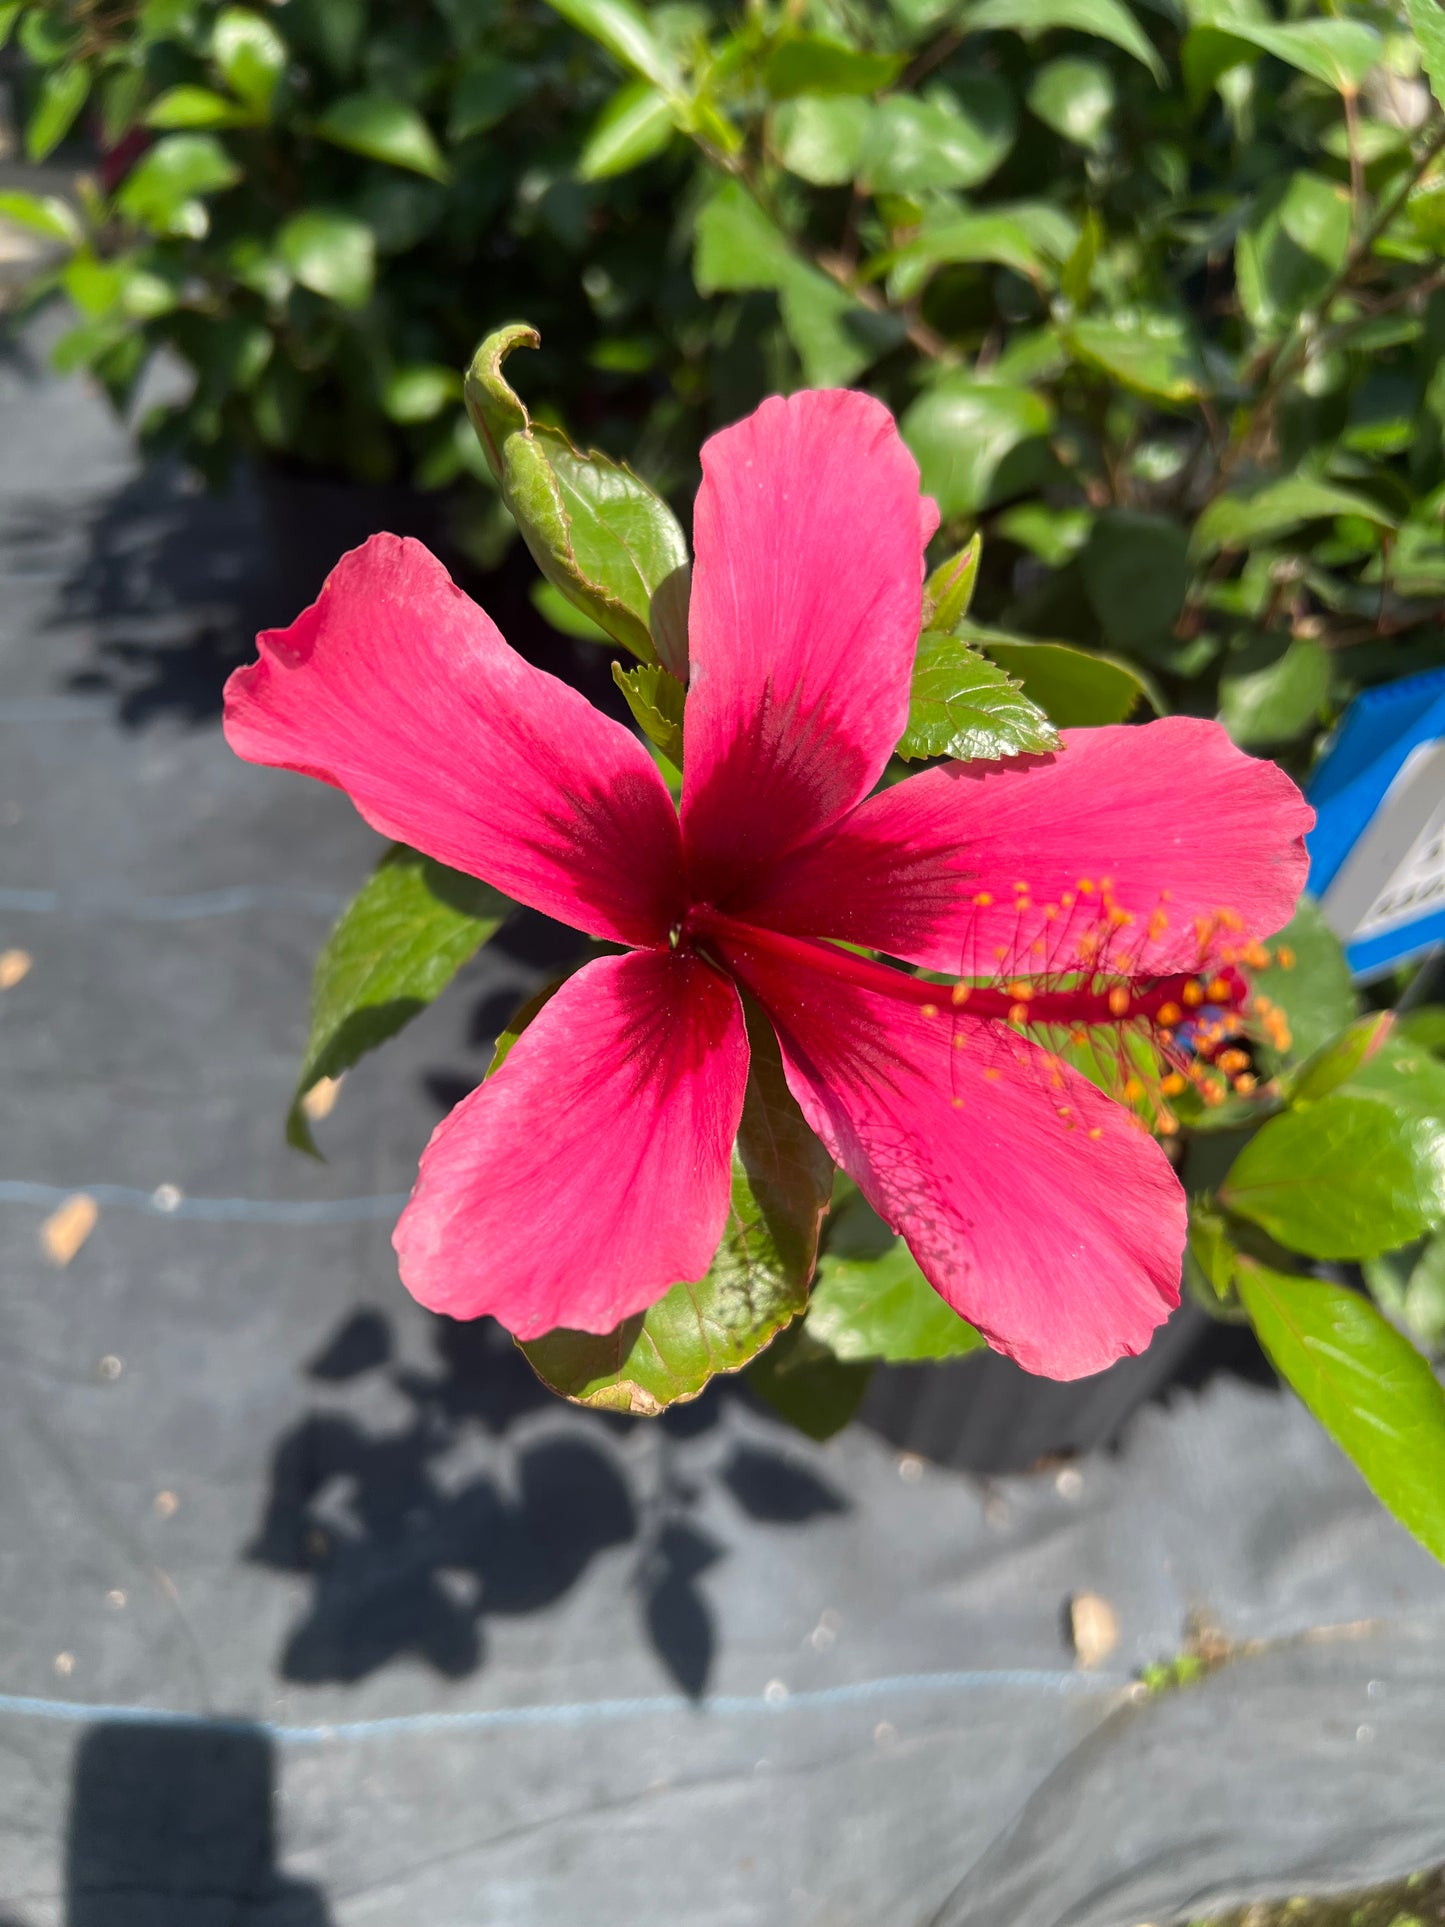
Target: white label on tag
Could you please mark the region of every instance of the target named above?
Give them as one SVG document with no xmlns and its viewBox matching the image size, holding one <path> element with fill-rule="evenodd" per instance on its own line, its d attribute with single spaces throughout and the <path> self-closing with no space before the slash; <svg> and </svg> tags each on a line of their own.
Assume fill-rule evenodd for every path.
<svg viewBox="0 0 1445 1927">
<path fill-rule="evenodd" d="M 1321 906 L 1327 922 L 1344 943 L 1353 943 L 1408 926 L 1445 905 L 1445 740 L 1420 745 L 1407 757 L 1381 804 L 1326 893 Z"/>
</svg>

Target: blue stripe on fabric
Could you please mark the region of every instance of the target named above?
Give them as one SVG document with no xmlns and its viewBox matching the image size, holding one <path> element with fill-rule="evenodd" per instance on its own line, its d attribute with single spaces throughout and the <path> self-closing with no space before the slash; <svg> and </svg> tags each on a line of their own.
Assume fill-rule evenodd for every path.
<svg viewBox="0 0 1445 1927">
<path fill-rule="evenodd" d="M 60 1186 L 21 1180 L 0 1180 L 0 1202 L 53 1207 L 82 1192 L 99 1204 L 135 1209 L 150 1215 L 210 1223 L 240 1222 L 306 1226 L 393 1219 L 406 1204 L 408 1194 L 403 1192 L 327 1200 L 279 1200 L 174 1196 L 161 1187 L 159 1193 L 115 1184 L 79 1184 Z"/>
<path fill-rule="evenodd" d="M 280 1745 L 297 1746 L 451 1732 L 476 1732 L 541 1727 L 568 1727 L 671 1715 L 730 1717 L 841 1707 L 909 1695 L 1008 1690 L 1058 1695 L 1115 1693 L 1131 1683 L 1120 1676 L 1026 1669 L 1008 1669 L 900 1675 L 776 1695 L 720 1695 L 696 1702 L 675 1695 L 416 1714 L 299 1725 L 171 1710 L 99 1704 L 0 1694 L 0 1714 L 68 1724 L 113 1723 L 262 1731 Z"/>
</svg>

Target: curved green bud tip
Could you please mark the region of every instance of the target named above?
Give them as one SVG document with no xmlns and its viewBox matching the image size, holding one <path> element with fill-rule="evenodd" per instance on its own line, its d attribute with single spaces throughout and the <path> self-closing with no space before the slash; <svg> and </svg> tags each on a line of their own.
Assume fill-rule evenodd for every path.
<svg viewBox="0 0 1445 1927">
<path fill-rule="evenodd" d="M 491 469 L 500 483 L 502 476 L 502 447 L 510 435 L 530 431 L 529 413 L 502 374 L 502 364 L 516 347 L 539 348 L 541 338 L 538 330 L 523 322 L 514 322 L 492 332 L 477 348 L 465 378 L 464 392 L 467 409 Z"/>
</svg>

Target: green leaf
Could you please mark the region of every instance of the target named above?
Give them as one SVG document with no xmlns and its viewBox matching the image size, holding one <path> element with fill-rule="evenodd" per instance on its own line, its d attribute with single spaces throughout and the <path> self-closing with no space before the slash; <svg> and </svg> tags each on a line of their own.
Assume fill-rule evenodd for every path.
<svg viewBox="0 0 1445 1927">
<path fill-rule="evenodd" d="M 48 239 L 60 241 L 73 248 L 83 245 L 84 235 L 78 217 L 68 202 L 55 195 L 36 195 L 19 191 L 0 191 L 0 216 Z"/>
<path fill-rule="evenodd" d="M 217 17 L 212 35 L 211 54 L 231 91 L 263 118 L 269 111 L 271 101 L 286 63 L 286 46 L 275 29 L 262 15 L 242 7 L 225 7 Z"/>
<path fill-rule="evenodd" d="M 768 288 L 778 292 L 785 326 L 799 354 L 807 382 L 818 386 L 845 385 L 899 337 L 900 324 L 892 317 L 874 315 L 848 291 L 799 258 L 788 239 L 738 181 L 726 181 L 711 196 L 697 215 L 694 278 L 700 294 Z"/>
<path fill-rule="evenodd" d="M 1191 98 L 1199 102 L 1224 72 L 1263 51 L 1340 92 L 1355 92 L 1381 54 L 1384 42 L 1374 29 L 1360 22 L 1323 18 L 1281 23 L 1248 17 L 1242 7 L 1237 15 L 1232 7 L 1187 32 L 1181 51 L 1182 72 Z"/>
<path fill-rule="evenodd" d="M 167 90 L 156 99 L 145 116 L 145 124 L 156 129 L 199 129 L 232 127 L 246 124 L 249 117 L 247 109 L 209 89 L 193 85 L 178 85 Z"/>
<path fill-rule="evenodd" d="M 486 883 L 451 870 L 399 844 L 385 854 L 372 875 L 341 916 L 317 959 L 312 982 L 310 1030 L 287 1127 L 288 1143 L 316 1154 L 302 1100 L 321 1078 L 334 1078 L 390 1037 L 435 1000 L 461 967 L 497 930 L 515 905 Z"/>
<path fill-rule="evenodd" d="M 1438 1354 L 1445 1345 L 1445 1233 L 1437 1233 L 1424 1244 L 1366 1262 L 1362 1268 L 1372 1294 L 1392 1321 L 1403 1322 L 1414 1339 L 1430 1354 Z"/>
<path fill-rule="evenodd" d="M 996 170 L 1013 144 L 1016 128 L 1013 97 L 1005 83 L 981 71 L 946 88 L 933 87 L 926 96 L 893 95 L 876 104 L 869 113 L 858 171 L 873 191 L 908 195 L 932 189 L 976 186 Z"/>
<path fill-rule="evenodd" d="M 449 140 L 458 142 L 489 130 L 532 93 L 534 78 L 527 69 L 515 63 L 490 55 L 483 55 L 470 63 L 459 75 L 452 98 L 447 129 Z"/>
<path fill-rule="evenodd" d="M 1047 715 L 1025 696 L 1008 674 L 955 635 L 927 630 L 920 640 L 912 681 L 908 726 L 894 753 L 905 759 L 945 756 L 961 760 L 998 760 L 1014 756 L 1052 752 L 1061 746 Z"/>
<path fill-rule="evenodd" d="M 389 419 L 403 423 L 416 423 L 434 419 L 462 396 L 462 382 L 455 370 L 442 364 L 418 363 L 396 368 L 383 384 L 382 407 Z"/>
<path fill-rule="evenodd" d="M 944 520 L 971 513 L 1038 483 L 1049 459 L 1046 439 L 1053 425 L 1053 411 L 1048 399 L 1032 390 L 990 383 L 961 372 L 942 376 L 910 405 L 899 423 L 903 437 L 919 462 L 924 492 L 935 497 Z"/>
<path fill-rule="evenodd" d="M 1034 75 L 1026 99 L 1031 112 L 1063 138 L 1093 152 L 1103 145 L 1107 126 L 1117 104 L 1117 92 L 1112 73 L 1103 62 L 1083 57 L 1066 56 L 1047 63 Z"/>
<path fill-rule="evenodd" d="M 560 592 L 642 661 L 659 661 L 681 681 L 687 673 L 688 550 L 680 527 L 664 501 L 626 466 L 594 452 L 581 454 L 558 428 L 535 422 L 502 376 L 502 364 L 516 346 L 538 346 L 536 331 L 516 323 L 489 336 L 476 353 L 465 383 L 468 410 L 504 499 L 541 571 Z"/>
<path fill-rule="evenodd" d="M 1288 742 L 1321 724 L 1333 685 L 1332 655 L 1316 641 L 1297 637 L 1282 647 L 1279 636 L 1255 637 L 1229 658 L 1219 683 L 1220 719 L 1240 747 L 1253 748 Z"/>
<path fill-rule="evenodd" d="M 1144 680 L 1129 666 L 1113 658 L 1060 643 L 1027 640 L 966 624 L 962 633 L 1011 676 L 1058 728 L 1105 725 L 1124 721 L 1142 700 L 1152 708 L 1158 708 Z"/>
<path fill-rule="evenodd" d="M 36 103 L 26 125 L 25 142 L 27 156 L 33 162 L 44 160 L 61 142 L 74 124 L 89 94 L 91 82 L 90 68 L 83 62 L 53 68 L 44 74 L 37 92 Z"/>
<path fill-rule="evenodd" d="M 950 633 L 966 618 L 972 601 L 982 550 L 982 534 L 977 531 L 958 554 L 941 564 L 930 574 L 925 585 L 923 627 Z"/>
<path fill-rule="evenodd" d="M 968 30 L 1003 29 L 1018 31 L 1027 41 L 1053 29 L 1069 29 L 1111 42 L 1143 64 L 1162 87 L 1168 76 L 1159 55 L 1121 0 L 983 0 L 964 16 Z"/>
<path fill-rule="evenodd" d="M 1240 550 L 1261 546 L 1311 521 L 1355 514 L 1385 529 L 1396 526 L 1387 511 L 1370 496 L 1307 476 L 1294 475 L 1245 491 L 1220 496 L 1207 506 L 1195 524 L 1190 546 L 1197 562 L 1222 549 Z"/>
<path fill-rule="evenodd" d="M 1420 46 L 1427 75 L 1437 103 L 1445 104 L 1445 12 L 1436 0 L 1405 0 L 1406 15 Z"/>
<path fill-rule="evenodd" d="M 334 103 L 316 124 L 315 132 L 332 143 L 365 156 L 445 183 L 449 178 L 449 169 L 429 128 L 416 108 L 378 93 L 356 93 Z"/>
<path fill-rule="evenodd" d="M 669 145 L 676 130 L 674 115 L 668 96 L 650 82 L 638 80 L 625 85 L 605 107 L 590 131 L 577 164 L 580 179 L 597 180 L 624 173 L 655 157 Z"/>
<path fill-rule="evenodd" d="M 843 1429 L 856 1413 L 872 1376 L 872 1365 L 844 1363 L 810 1337 L 805 1320 L 785 1330 L 746 1370 L 750 1388 L 781 1417 L 809 1438 L 821 1443 Z"/>
<path fill-rule="evenodd" d="M 828 186 L 849 184 L 859 171 L 872 110 L 867 100 L 847 95 L 831 97 L 804 97 L 782 104 L 777 111 L 773 138 L 780 161 L 791 173 L 816 185 Z"/>
<path fill-rule="evenodd" d="M 1239 1294 L 1268 1357 L 1319 1423 L 1356 1466 L 1378 1499 L 1437 1559 L 1445 1559 L 1445 1394 L 1427 1363 L 1361 1294 L 1331 1283 L 1286 1275 L 1241 1255 L 1235 1268 Z"/>
<path fill-rule="evenodd" d="M 1022 202 L 1002 205 L 987 212 L 926 219 L 914 237 L 882 261 L 890 265 L 889 291 L 896 302 L 915 299 L 937 267 L 950 264 L 995 263 L 1037 282 L 1051 282 L 1077 242 L 1078 230 L 1066 214 L 1046 202 Z"/>
<path fill-rule="evenodd" d="M 634 717 L 647 736 L 680 771 L 683 759 L 683 719 L 685 692 L 682 684 L 659 664 L 641 664 L 626 672 L 615 660 L 612 665 L 613 678 L 623 693 Z"/>
<path fill-rule="evenodd" d="M 841 1361 L 853 1363 L 875 1360 L 897 1363 L 962 1356 L 985 1345 L 981 1335 L 946 1304 L 927 1280 L 901 1237 L 883 1254 L 869 1259 L 823 1255 L 807 1310 L 804 1331 Z"/>
<path fill-rule="evenodd" d="M 676 97 L 681 91 L 680 81 L 671 60 L 655 34 L 644 11 L 627 0 L 549 0 L 555 11 L 605 48 L 618 62 Z"/>
<path fill-rule="evenodd" d="M 20 14 L 22 6 L 26 4 L 26 0 L 0 0 L 0 52 L 7 45 L 14 26 Z"/>
<path fill-rule="evenodd" d="M 1224 1219 L 1200 1199 L 1190 1199 L 1187 1252 L 1217 1299 L 1227 1303 L 1234 1296 L 1234 1264 L 1237 1254 L 1229 1238 Z"/>
<path fill-rule="evenodd" d="M 1173 629 L 1182 609 L 1188 582 L 1188 536 L 1180 524 L 1166 517 L 1127 509 L 1114 509 L 1097 516 L 1083 552 L 1082 569 L 1086 593 L 1108 641 L 1115 648 L 1142 655 L 1171 644 Z"/>
<path fill-rule="evenodd" d="M 566 598 L 551 582 L 539 577 L 529 590 L 529 600 L 552 628 L 574 639 L 610 646 L 613 640 L 606 631 Z"/>
<path fill-rule="evenodd" d="M 714 1374 L 743 1367 L 803 1308 L 815 1261 L 818 1232 L 831 1190 L 832 1167 L 787 1089 L 772 1026 L 749 1010 L 749 1034 L 752 1056 L 744 1109 L 734 1153 L 732 1198 L 727 1225 L 715 1261 L 700 1284 L 678 1283 L 656 1304 L 603 1337 L 559 1330 L 521 1347 L 536 1371 L 550 1388 L 579 1403 L 648 1416 L 699 1393 Z"/>
<path fill-rule="evenodd" d="M 861 52 L 836 40 L 816 35 L 800 35 L 777 44 L 764 63 L 763 84 L 773 99 L 781 102 L 802 94 L 869 96 L 892 84 L 906 65 L 906 56 Z"/>
<path fill-rule="evenodd" d="M 1285 1057 L 1298 1061 L 1321 1049 L 1355 1018 L 1359 1001 L 1342 947 L 1325 922 L 1314 899 L 1303 896 L 1290 923 L 1272 941 L 1272 955 L 1290 959 L 1287 966 L 1276 962 L 1271 968 L 1252 974 L 1255 997 L 1264 996 L 1285 1014 L 1292 1040 Z"/>
<path fill-rule="evenodd" d="M 240 180 L 242 172 L 217 139 L 206 133 L 174 133 L 161 139 L 145 153 L 126 178 L 117 195 L 117 206 L 124 215 L 159 234 L 204 235 L 209 221 L 200 197 L 226 190 Z"/>
<path fill-rule="evenodd" d="M 315 207 L 292 218 L 281 229 L 276 240 L 281 259 L 297 283 L 343 307 L 357 309 L 364 307 L 371 297 L 375 275 L 375 242 L 370 228 L 359 219 L 336 210 Z"/>
<path fill-rule="evenodd" d="M 1393 1011 L 1373 1013 L 1352 1024 L 1341 1034 L 1312 1054 L 1284 1084 L 1285 1099 L 1295 1108 L 1303 1108 L 1320 1101 L 1353 1078 L 1383 1047 L 1396 1022 Z"/>
<path fill-rule="evenodd" d="M 1365 1057 L 1352 1073 L 1345 1088 L 1351 1093 L 1378 1097 L 1406 1116 L 1445 1127 L 1445 1065 L 1409 1037 L 1384 1036 L 1375 1052 Z"/>
<path fill-rule="evenodd" d="M 1343 186 L 1320 175 L 1299 171 L 1267 188 L 1236 244 L 1236 275 L 1241 305 L 1253 328 L 1268 336 L 1290 325 L 1324 295 L 1344 262 L 1349 245 L 1351 225 L 1349 195 Z"/>
<path fill-rule="evenodd" d="M 1373 1257 L 1418 1237 L 1445 1216 L 1445 1119 L 1413 1116 L 1383 1099 L 1340 1091 L 1301 1111 L 1288 1111 L 1268 1121 L 1239 1153 L 1219 1194 L 1222 1203 L 1256 1223 L 1285 1246 L 1322 1260 Z"/>
<path fill-rule="evenodd" d="M 1164 311 L 1128 309 L 1108 318 L 1077 318 L 1061 331 L 1066 344 L 1080 360 L 1093 365 L 1127 388 L 1150 399 L 1176 403 L 1198 400 L 1209 389 L 1200 352 L 1190 324 L 1182 317 Z"/>
</svg>

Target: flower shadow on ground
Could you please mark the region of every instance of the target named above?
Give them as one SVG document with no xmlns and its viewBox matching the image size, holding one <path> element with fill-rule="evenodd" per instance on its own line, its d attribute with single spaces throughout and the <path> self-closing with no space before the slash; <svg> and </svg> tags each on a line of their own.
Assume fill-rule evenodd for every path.
<svg viewBox="0 0 1445 1927">
<path fill-rule="evenodd" d="M 846 1509 L 846 1500 L 795 1456 L 754 1444 L 721 1444 L 712 1437 L 735 1387 L 717 1384 L 699 1401 L 649 1424 L 653 1450 L 645 1455 L 623 1449 L 640 1421 L 579 1410 L 514 1444 L 504 1436 L 521 1422 L 558 1409 L 504 1333 L 488 1321 L 433 1320 L 434 1368 L 397 1363 L 391 1326 L 379 1312 L 363 1310 L 348 1317 L 306 1369 L 314 1386 L 378 1392 L 382 1383 L 408 1414 L 399 1424 L 373 1425 L 338 1404 L 312 1410 L 278 1442 L 273 1455 L 269 1496 L 248 1559 L 311 1580 L 310 1596 L 279 1657 L 282 1676 L 304 1683 L 354 1682 L 403 1657 L 417 1657 L 448 1678 L 465 1677 L 485 1663 L 487 1620 L 539 1611 L 566 1598 L 601 1554 L 623 1553 L 643 1626 L 662 1665 L 680 1689 L 696 1698 L 707 1689 L 717 1633 L 702 1579 L 729 1549 L 695 1516 L 714 1478 L 751 1521 L 783 1527 Z"/>
</svg>

